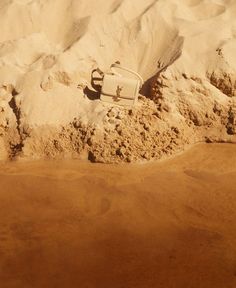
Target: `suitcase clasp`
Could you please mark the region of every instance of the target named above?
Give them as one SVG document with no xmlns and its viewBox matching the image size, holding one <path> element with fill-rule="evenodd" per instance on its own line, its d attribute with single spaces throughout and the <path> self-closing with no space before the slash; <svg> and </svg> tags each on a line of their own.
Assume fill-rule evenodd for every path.
<svg viewBox="0 0 236 288">
<path fill-rule="evenodd" d="M 116 102 L 118 102 L 122 99 L 118 99 L 122 96 L 120 95 L 122 90 L 123 90 L 123 87 L 118 85 L 116 91 L 116 96 L 113 97 L 113 100 Z"/>
</svg>

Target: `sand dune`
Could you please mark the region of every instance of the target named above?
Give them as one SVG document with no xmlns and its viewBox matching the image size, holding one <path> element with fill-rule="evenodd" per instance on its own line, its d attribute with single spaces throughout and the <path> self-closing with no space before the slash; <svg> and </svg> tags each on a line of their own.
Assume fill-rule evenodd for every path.
<svg viewBox="0 0 236 288">
<path fill-rule="evenodd" d="M 235 270 L 236 248 L 235 208 L 236 204 L 235 190 L 236 184 L 236 153 L 233 145 L 212 145 L 199 145 L 174 159 L 157 164 L 114 166 L 97 164 L 97 165 L 74 161 L 12 163 L 1 166 L 0 179 L 1 183 L 0 198 L 0 284 L 1 288 L 44 287 L 84 287 L 93 288 L 148 287 L 179 288 L 183 287 L 200 288 L 233 288 L 236 284 Z"/>
<path fill-rule="evenodd" d="M 233 126 L 236 118 L 230 107 L 235 106 L 235 70 L 236 24 L 235 20 L 236 6 L 235 1 L 228 1 L 209 0 L 205 1 L 183 0 L 136 1 L 132 0 L 110 1 L 57 0 L 21 1 L 1 1 L 0 12 L 0 24 L 2 28 L 0 38 L 0 62 L 1 110 L 0 114 L 1 130 L 1 159 L 21 157 L 31 158 L 80 157 L 89 157 L 98 162 L 119 162 L 158 159 L 183 149 L 187 145 L 202 141 L 233 141 L 232 136 L 236 130 Z M 141 98 L 131 114 L 126 108 L 113 107 L 95 99 L 90 82 L 91 71 L 98 66 L 107 72 L 110 64 L 117 60 L 140 73 L 146 81 L 142 93 L 146 96 Z M 148 127 L 153 126 L 152 132 L 146 132 L 142 122 Z M 112 118 L 113 113 L 121 115 L 122 119 Z M 142 133 L 146 133 L 145 139 L 140 139 Z M 125 153 L 118 153 L 120 149 L 125 149 Z M 95 135 L 91 141 L 91 134 Z"/>
</svg>

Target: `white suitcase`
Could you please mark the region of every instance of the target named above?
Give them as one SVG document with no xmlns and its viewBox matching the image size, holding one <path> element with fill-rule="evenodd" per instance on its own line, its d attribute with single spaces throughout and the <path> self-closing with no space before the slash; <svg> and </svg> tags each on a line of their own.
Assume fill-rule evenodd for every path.
<svg viewBox="0 0 236 288">
<path fill-rule="evenodd" d="M 118 105 L 127 106 L 132 106 L 136 103 L 138 98 L 139 92 L 143 84 L 143 80 L 141 76 L 137 73 L 127 68 L 122 67 L 118 64 L 112 64 L 111 67 L 111 72 L 113 73 L 108 73 L 104 74 L 101 90 L 100 99 L 103 101 Z M 115 71 L 115 68 L 126 71 L 136 76 L 136 79 L 129 77 L 123 76 Z"/>
</svg>

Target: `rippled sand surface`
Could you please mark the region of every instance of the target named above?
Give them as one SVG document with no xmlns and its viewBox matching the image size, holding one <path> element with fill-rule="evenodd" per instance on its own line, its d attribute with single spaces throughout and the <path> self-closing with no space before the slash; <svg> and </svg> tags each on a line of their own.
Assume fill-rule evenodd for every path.
<svg viewBox="0 0 236 288">
<path fill-rule="evenodd" d="M 165 288 L 200 287 L 218 288 L 236 287 L 236 146 L 228 144 L 197 145 L 190 150 L 170 160 L 155 164 L 114 166 L 86 163 L 74 161 L 53 162 L 15 163 L 1 165 L 0 182 L 0 288 L 51 288 L 55 287 L 66 288 L 148 288 L 161 287 Z"/>
</svg>

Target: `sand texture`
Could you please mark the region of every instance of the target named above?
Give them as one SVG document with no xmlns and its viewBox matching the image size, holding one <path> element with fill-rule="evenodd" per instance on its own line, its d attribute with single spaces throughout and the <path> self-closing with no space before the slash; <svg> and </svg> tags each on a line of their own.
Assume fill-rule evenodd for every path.
<svg viewBox="0 0 236 288">
<path fill-rule="evenodd" d="M 32 0 L 1 0 L 0 8 L 0 159 L 25 158 L 29 159 L 56 158 L 88 158 L 92 161 L 109 163 L 142 161 L 160 159 L 182 150 L 187 146 L 200 141 L 217 142 L 235 141 L 236 125 L 236 2 L 232 0 L 137 0 Z M 145 81 L 137 106 L 131 109 L 106 104 L 97 99 L 99 95 L 92 89 L 90 81 L 92 69 L 98 67 L 107 72 L 110 64 L 118 60 L 141 74 Z"/>
<path fill-rule="evenodd" d="M 124 288 L 183 288 L 236 288 L 236 154 L 234 144 L 202 144 L 173 159 L 156 164 L 132 165 L 111 165 L 84 163 L 77 161 L 72 161 L 9 163 L 1 166 L 0 179 L 0 288 L 50 288 L 54 287 L 67 288 Z"/>
</svg>

